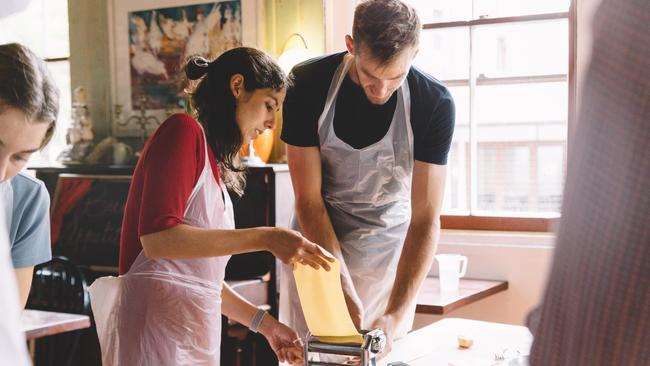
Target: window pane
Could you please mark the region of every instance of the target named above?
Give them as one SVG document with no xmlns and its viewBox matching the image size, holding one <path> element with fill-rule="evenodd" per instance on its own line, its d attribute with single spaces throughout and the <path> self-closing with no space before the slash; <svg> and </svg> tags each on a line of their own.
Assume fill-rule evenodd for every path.
<svg viewBox="0 0 650 366">
<path fill-rule="evenodd" d="M 24 11 L 0 19 L 0 44 L 18 42 L 28 47 L 41 57 L 46 58 L 52 58 L 69 57 L 68 19 L 67 12 L 67 0 L 32 0 Z"/>
<path fill-rule="evenodd" d="M 469 211 L 469 169 L 468 165 L 469 157 L 469 110 L 470 106 L 469 95 L 469 87 L 448 87 L 453 97 L 456 109 L 456 124 L 451 148 L 448 159 L 448 167 L 444 201 L 443 202 L 443 210 L 445 214 L 467 214 Z"/>
<path fill-rule="evenodd" d="M 565 169 L 565 144 L 540 146 L 537 149 L 537 174 L 538 188 L 537 195 L 539 211 L 546 212 L 560 212 L 561 206 Z"/>
<path fill-rule="evenodd" d="M 569 10 L 570 0 L 483 0 L 474 0 L 474 18 L 487 17 L 494 18 L 499 17 L 538 14 L 546 13 L 565 12 Z"/>
<path fill-rule="evenodd" d="M 47 65 L 60 91 L 60 96 L 59 111 L 55 134 L 49 145 L 39 154 L 34 154 L 29 165 L 41 165 L 55 162 L 58 156 L 66 145 L 65 136 L 68 128 L 71 122 L 71 96 L 70 65 L 68 61 L 61 61 L 57 62 L 49 62 Z"/>
<path fill-rule="evenodd" d="M 477 205 L 479 210 L 492 211 L 527 212 L 535 213 L 544 212 L 558 213 L 564 170 L 564 150 L 566 145 L 567 125 L 567 82 L 539 83 L 480 86 L 476 88 L 475 118 L 478 148 L 478 180 Z M 550 142 L 561 150 L 539 150 L 538 146 L 549 145 Z"/>
<path fill-rule="evenodd" d="M 46 0 L 44 8 L 47 15 L 45 25 L 47 34 L 45 46 L 46 46 L 46 57 L 68 57 L 70 53 L 69 48 L 69 33 L 68 10 L 68 0 Z"/>
<path fill-rule="evenodd" d="M 568 101 L 567 77 L 569 60 L 568 37 L 568 19 L 551 20 L 475 26 L 422 30 L 420 51 L 414 62 L 416 66 L 446 83 L 455 100 L 456 108 L 456 128 L 449 156 L 446 187 L 443 209 L 444 214 L 465 214 L 473 210 L 476 215 L 534 215 L 559 213 L 565 172 Z M 545 2 L 526 0 L 489 0 L 453 2 L 447 1 L 409 0 L 417 8 L 424 23 L 432 23 L 476 19 L 482 15 L 492 17 L 518 16 L 569 11 L 570 0 L 550 0 Z M 476 161 L 470 161 L 471 144 L 475 150 Z M 470 141 L 470 115 L 473 135 Z M 476 81 L 470 87 L 469 82 L 471 78 Z M 468 16 L 473 5 L 472 17 Z M 476 192 L 469 190 L 475 186 Z"/>
<path fill-rule="evenodd" d="M 566 74 L 568 69 L 568 22 L 566 19 L 508 24 L 476 26 L 473 32 L 473 54 L 475 58 L 476 75 L 481 75 L 485 77 L 504 77 L 555 74 Z"/>
<path fill-rule="evenodd" d="M 455 21 L 470 20 L 472 16 L 472 4 L 471 0 L 455 0 L 451 1 L 447 0 L 405 0 L 405 2 L 409 3 L 416 9 L 423 24 L 430 23 Z"/>
<path fill-rule="evenodd" d="M 415 65 L 440 80 L 469 79 L 469 28 L 465 27 L 458 28 L 423 30 L 421 36 L 419 52 L 414 61 Z"/>
<path fill-rule="evenodd" d="M 506 143 L 478 143 L 478 186 L 477 199 L 478 209 L 482 211 L 531 211 L 529 195 L 530 183 L 529 175 L 530 159 L 529 146 L 513 146 Z"/>
<path fill-rule="evenodd" d="M 456 128 L 454 132 L 454 138 L 458 137 L 458 127 L 465 127 L 469 126 L 470 116 L 470 91 L 468 86 L 461 87 L 449 86 L 447 87 L 453 98 L 455 106 L 456 113 L 455 120 Z"/>
<path fill-rule="evenodd" d="M 447 172 L 445 189 L 445 193 L 443 201 L 443 214 L 469 214 L 468 185 L 467 165 L 468 155 L 468 144 L 453 140 L 448 159 Z"/>
<path fill-rule="evenodd" d="M 557 139 L 566 140 L 566 126 L 568 110 L 568 97 L 567 82 L 552 82 L 550 83 L 533 83 L 477 86 L 475 97 L 475 121 L 479 128 L 479 141 L 491 141 L 500 140 L 520 141 Z M 549 126 L 560 126 L 559 130 L 553 128 Z"/>
</svg>

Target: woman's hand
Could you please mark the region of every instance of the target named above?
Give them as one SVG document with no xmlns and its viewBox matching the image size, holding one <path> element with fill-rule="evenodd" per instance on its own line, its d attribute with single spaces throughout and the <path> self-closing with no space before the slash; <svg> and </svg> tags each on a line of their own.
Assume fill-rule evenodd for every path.
<svg viewBox="0 0 650 366">
<path fill-rule="evenodd" d="M 296 231 L 278 227 L 276 228 L 270 228 L 270 232 L 267 238 L 263 238 L 267 243 L 267 249 L 285 264 L 302 263 L 300 264 L 309 265 L 315 269 L 322 267 L 327 271 L 331 269 L 329 263 L 334 262 L 334 258 L 327 255 L 321 247 L 305 238 L 303 235 Z"/>
<path fill-rule="evenodd" d="M 268 314 L 266 314 L 260 326 L 259 331 L 267 340 L 278 358 L 279 362 L 287 362 L 291 364 L 298 365 L 304 363 L 304 353 L 303 344 L 298 335 L 294 330 L 279 322 L 274 318 Z"/>
</svg>

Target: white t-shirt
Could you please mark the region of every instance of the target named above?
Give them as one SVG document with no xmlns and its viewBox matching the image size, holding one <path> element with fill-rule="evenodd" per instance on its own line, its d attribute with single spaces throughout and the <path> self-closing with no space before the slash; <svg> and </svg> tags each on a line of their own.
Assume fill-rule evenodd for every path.
<svg viewBox="0 0 650 366">
<path fill-rule="evenodd" d="M 8 231 L 6 224 L 5 211 L 0 209 L 0 323 L 0 365 L 7 365 L 26 366 L 31 364 L 28 357 L 25 338 L 20 326 L 21 308 L 20 310 L 15 274 L 10 257 L 10 249 Z M 7 189 L 8 182 L 2 182 L 0 185 L 0 190 Z M 4 195 L 0 194 L 0 207 L 4 207 Z"/>
</svg>

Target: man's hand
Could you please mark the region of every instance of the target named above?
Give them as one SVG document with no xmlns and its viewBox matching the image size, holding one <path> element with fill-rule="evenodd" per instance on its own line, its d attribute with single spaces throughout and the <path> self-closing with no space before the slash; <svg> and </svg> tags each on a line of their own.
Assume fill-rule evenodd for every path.
<svg viewBox="0 0 650 366">
<path fill-rule="evenodd" d="M 355 289 L 352 281 L 350 277 L 342 273 L 341 276 L 342 287 L 347 307 L 352 320 L 354 324 L 358 331 L 362 330 L 361 329 L 364 315 L 364 310 L 363 305 Z"/>
<path fill-rule="evenodd" d="M 378 355 L 379 360 L 389 354 L 392 349 L 392 345 L 396 330 L 397 326 L 397 322 L 394 316 L 386 314 L 379 318 L 372 324 L 371 329 L 381 329 L 385 333 L 386 337 L 386 344 L 382 353 Z"/>
</svg>

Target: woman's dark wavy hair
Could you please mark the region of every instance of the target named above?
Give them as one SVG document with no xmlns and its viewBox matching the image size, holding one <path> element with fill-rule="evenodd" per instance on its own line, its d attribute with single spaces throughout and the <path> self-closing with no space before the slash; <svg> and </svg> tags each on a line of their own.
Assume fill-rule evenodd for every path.
<svg viewBox="0 0 650 366">
<path fill-rule="evenodd" d="M 39 58 L 28 48 L 18 43 L 0 44 L 0 113 L 3 113 L 6 109 L 13 108 L 20 110 L 31 121 L 38 123 L 48 123 L 49 127 L 41 145 L 42 149 L 51 139 L 54 133 L 59 106 L 59 91 L 44 61 Z"/>
<path fill-rule="evenodd" d="M 290 80 L 272 58 L 263 52 L 254 48 L 244 47 L 238 47 L 225 52 L 213 61 L 209 63 L 204 57 L 196 56 L 191 56 L 185 67 L 186 76 L 191 80 L 201 80 L 191 94 L 192 105 L 196 112 L 199 121 L 205 129 L 208 143 L 214 154 L 215 159 L 219 162 L 224 183 L 233 191 L 242 194 L 245 185 L 244 168 L 240 165 L 239 156 L 243 137 L 235 119 L 236 101 L 230 86 L 230 81 L 233 75 L 240 74 L 244 77 L 244 88 L 248 93 L 258 89 L 270 88 L 274 90 L 281 90 L 289 86 Z"/>
</svg>

